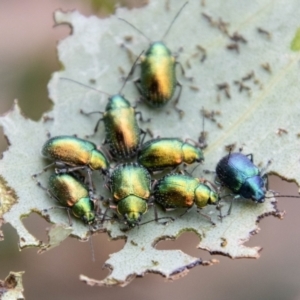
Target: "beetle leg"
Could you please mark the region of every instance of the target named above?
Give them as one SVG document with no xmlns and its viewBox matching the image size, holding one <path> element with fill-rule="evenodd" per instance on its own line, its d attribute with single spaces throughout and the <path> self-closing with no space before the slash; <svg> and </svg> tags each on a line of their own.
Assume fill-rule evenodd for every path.
<svg viewBox="0 0 300 300">
<path fill-rule="evenodd" d="M 54 162 L 48 165 L 44 168 L 43 169 L 41 172 L 37 173 L 32 175 L 32 178 L 36 181 L 37 181 L 36 178 L 45 172 L 50 168 L 53 166 L 60 166 L 59 163 L 60 162 Z"/>
<path fill-rule="evenodd" d="M 169 222 L 173 222 L 175 219 L 172 217 L 158 217 L 157 209 L 155 205 L 154 206 L 154 216 L 155 216 L 154 220 L 149 221 L 149 222 L 156 221 L 158 223 L 163 225 L 167 225 Z M 163 219 L 167 219 L 169 220 L 164 222 L 160 222 L 158 221 Z M 145 224 L 147 223 L 142 223 Z"/>
<path fill-rule="evenodd" d="M 230 205 L 228 210 L 227 215 L 230 215 L 231 213 L 232 208 L 233 204 L 233 201 L 237 199 L 237 198 L 241 198 L 239 197 L 241 196 L 237 195 L 231 199 Z"/>
<path fill-rule="evenodd" d="M 267 175 L 266 170 L 268 169 L 272 162 L 272 160 L 269 160 L 266 165 L 266 166 L 261 169 L 260 171 L 261 177 L 265 177 Z"/>
<path fill-rule="evenodd" d="M 102 120 L 103 122 L 103 118 L 102 118 L 98 119 L 98 120 L 94 128 L 94 130 L 92 134 L 88 135 L 86 135 L 87 138 L 90 137 L 94 136 L 98 130 L 99 125 Z M 98 111 L 88 112 L 90 113 L 84 112 L 81 108 L 80 113 L 86 116 L 88 116 L 92 114 L 98 113 L 103 115 L 104 113 L 100 111 Z"/>
<path fill-rule="evenodd" d="M 135 112 L 135 115 L 139 115 L 139 121 L 144 122 L 150 122 L 151 120 L 151 118 L 150 118 L 146 120 L 143 119 L 142 112 L 138 111 L 139 112 Z"/>
<path fill-rule="evenodd" d="M 175 99 L 174 104 L 174 108 L 179 114 L 181 120 L 184 114 L 184 111 L 178 108 L 177 106 L 181 95 L 182 89 L 182 84 L 177 81 L 176 86 L 180 87 L 179 88 L 179 92 L 178 95 Z"/>
<path fill-rule="evenodd" d="M 252 154 L 247 154 L 246 157 L 248 157 L 253 164 L 253 154 L 251 153 Z"/>
<path fill-rule="evenodd" d="M 197 210 L 198 213 L 210 221 L 211 224 L 215 226 L 216 224 L 212 221 L 211 217 L 203 213 L 199 210 Z"/>
<path fill-rule="evenodd" d="M 140 97 L 138 101 L 137 99 L 137 104 L 141 102 L 142 99 L 143 101 L 144 97 L 141 95 L 143 95 L 143 91 L 140 85 L 141 84 L 141 80 L 139 78 L 133 81 L 137 89 L 141 96 Z"/>
<path fill-rule="evenodd" d="M 141 131 L 141 135 L 143 135 L 140 142 L 140 145 L 142 145 L 146 136 L 148 132 L 143 130 L 144 129 L 140 129 Z"/>
<path fill-rule="evenodd" d="M 193 81 L 193 77 L 187 77 L 185 73 L 185 71 L 182 65 L 179 61 L 176 61 L 175 64 L 180 66 L 181 72 L 182 74 L 187 80 L 192 81 Z"/>
</svg>

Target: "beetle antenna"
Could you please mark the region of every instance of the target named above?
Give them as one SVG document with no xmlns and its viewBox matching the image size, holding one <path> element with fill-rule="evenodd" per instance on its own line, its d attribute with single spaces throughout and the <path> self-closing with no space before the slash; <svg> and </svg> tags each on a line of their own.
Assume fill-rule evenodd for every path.
<svg viewBox="0 0 300 300">
<path fill-rule="evenodd" d="M 119 91 L 119 93 L 120 95 L 122 91 L 126 84 L 128 80 L 132 74 L 138 61 L 144 52 L 144 49 L 136 59 L 130 71 L 124 81 L 124 82 Z"/>
<path fill-rule="evenodd" d="M 150 220 L 143 223 L 140 223 L 139 226 L 141 226 L 152 222 L 164 219 L 168 219 L 169 221 L 173 221 L 175 220 L 171 217 L 158 217 L 160 218 Z M 167 221 L 166 223 L 168 223 Z"/>
<path fill-rule="evenodd" d="M 300 196 L 286 195 L 273 195 L 275 196 L 265 197 L 266 198 L 273 198 L 274 197 L 275 198 L 280 197 L 295 198 L 300 198 Z"/>
<path fill-rule="evenodd" d="M 85 87 L 98 92 L 101 93 L 102 93 L 110 97 L 111 95 L 103 91 L 97 89 L 85 84 L 75 80 L 69 78 L 61 77 L 58 79 L 62 80 L 66 80 L 77 84 Z"/>
<path fill-rule="evenodd" d="M 178 17 L 179 15 L 187 4 L 188 4 L 188 0 L 187 2 L 185 2 L 183 6 L 182 6 L 176 15 L 173 19 L 171 23 L 165 33 L 162 38 L 163 41 L 165 37 L 166 37 L 175 21 Z"/>
<path fill-rule="evenodd" d="M 89 241 L 91 249 L 92 259 L 93 262 L 95 262 L 95 254 L 92 238 L 92 232 L 91 225 L 89 225 L 89 229 L 90 233 Z"/>
<path fill-rule="evenodd" d="M 229 151 L 229 153 L 227 157 L 227 164 L 229 164 L 229 162 L 230 156 L 232 152 L 232 148 L 230 146 Z"/>
<path fill-rule="evenodd" d="M 126 20 L 122 18 L 117 18 L 122 21 L 123 21 L 129 25 L 133 28 L 138 32 L 145 38 L 149 41 L 150 44 L 151 42 L 151 40 L 140 30 L 132 24 L 130 23 Z"/>
<path fill-rule="evenodd" d="M 192 170 L 190 174 L 194 174 L 193 173 L 200 165 L 201 164 L 197 164 Z"/>
</svg>

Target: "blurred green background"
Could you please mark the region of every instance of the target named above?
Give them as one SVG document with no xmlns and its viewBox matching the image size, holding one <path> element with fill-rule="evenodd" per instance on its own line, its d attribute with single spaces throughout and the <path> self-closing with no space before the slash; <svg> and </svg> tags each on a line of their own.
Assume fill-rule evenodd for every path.
<svg viewBox="0 0 300 300">
<path fill-rule="evenodd" d="M 142 279 L 136 279 L 126 288 L 92 288 L 78 281 L 79 273 L 98 279 L 104 278 L 108 271 L 100 269 L 110 254 L 121 248 L 125 241 L 109 241 L 105 234 L 93 237 L 95 249 L 96 263 L 92 263 L 89 243 L 79 243 L 76 239 L 69 239 L 60 246 L 42 255 L 36 255 L 37 249 L 18 250 L 18 238 L 14 229 L 8 223 L 3 226 L 5 241 L 0 243 L 0 279 L 4 279 L 10 271 L 25 271 L 23 282 L 27 299 L 128 299 L 151 299 L 155 300 L 168 298 L 173 300 L 208 299 L 300 299 L 300 259 L 298 255 L 300 240 L 298 230 L 300 205 L 298 200 L 280 198 L 279 208 L 285 209 L 288 213 L 282 222 L 274 218 L 263 219 L 260 224 L 261 232 L 252 238 L 247 245 L 264 247 L 260 260 L 233 260 L 217 255 L 211 256 L 206 252 L 197 250 L 198 237 L 191 233 L 185 233 L 176 241 L 168 241 L 160 242 L 157 247 L 161 249 L 181 249 L 191 255 L 205 259 L 217 258 L 221 263 L 211 267 L 197 267 L 191 270 L 188 275 L 172 284 L 166 282 L 160 275 L 148 274 Z M 51 73 L 60 69 L 56 54 L 56 43 L 70 33 L 70 28 L 66 26 L 53 27 L 53 11 L 59 8 L 63 10 L 77 9 L 85 15 L 95 14 L 103 18 L 113 12 L 117 1 L 58 0 L 45 1 L 31 0 L 23 1 L 12 0 L 8 1 L 0 1 L 0 36 L 1 41 L 0 52 L 0 114 L 6 113 L 11 107 L 14 99 L 18 99 L 24 114 L 35 121 L 46 111 L 52 108 L 47 95 L 47 86 Z M 40 239 L 46 241 L 45 229 L 49 224 L 37 215 L 33 214 L 24 222 L 28 229 Z M 297 194 L 297 187 L 292 184 L 284 183 L 279 178 L 271 177 L 271 188 L 285 194 Z M 143 6 L 146 1 L 126 0 L 117 2 L 122 6 Z M 8 147 L 0 128 L 0 154 Z"/>
</svg>

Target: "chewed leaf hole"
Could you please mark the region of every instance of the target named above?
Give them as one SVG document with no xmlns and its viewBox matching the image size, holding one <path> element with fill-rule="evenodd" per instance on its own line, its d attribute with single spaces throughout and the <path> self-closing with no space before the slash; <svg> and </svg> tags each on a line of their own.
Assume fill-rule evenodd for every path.
<svg viewBox="0 0 300 300">
<path fill-rule="evenodd" d="M 155 247 L 158 250 L 180 250 L 192 256 L 196 257 L 200 257 L 203 259 L 211 259 L 211 257 L 209 253 L 200 249 L 197 249 L 197 245 L 198 245 L 200 241 L 199 237 L 195 232 L 191 231 L 186 231 L 179 235 L 180 236 L 176 239 L 163 239 L 158 242 Z"/>
</svg>

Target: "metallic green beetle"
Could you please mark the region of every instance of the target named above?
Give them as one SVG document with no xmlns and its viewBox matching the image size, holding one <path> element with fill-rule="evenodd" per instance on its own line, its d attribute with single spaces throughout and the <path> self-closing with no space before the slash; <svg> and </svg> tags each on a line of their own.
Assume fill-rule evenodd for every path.
<svg viewBox="0 0 300 300">
<path fill-rule="evenodd" d="M 144 144 L 142 146 L 138 153 L 138 163 L 142 165 L 149 170 L 154 171 L 158 170 L 162 170 L 168 167 L 176 167 L 182 163 L 191 164 L 195 162 L 202 162 L 204 159 L 203 153 L 201 149 L 197 144 L 193 145 L 185 141 L 185 142 L 178 138 L 158 138 L 153 140 L 148 141 Z"/>
<path fill-rule="evenodd" d="M 93 170 L 99 170 L 103 172 L 103 173 L 107 173 L 109 167 L 109 163 L 107 159 L 102 152 L 97 149 L 96 145 L 91 142 L 72 136 L 67 136 L 63 135 L 50 138 L 42 147 L 42 155 L 45 157 L 54 161 L 54 165 L 66 169 L 60 169 L 60 172 L 69 172 L 86 168 Z"/>
<path fill-rule="evenodd" d="M 48 192 L 58 201 L 65 207 L 71 210 L 74 216 L 81 219 L 84 223 L 88 224 L 92 224 L 95 220 L 95 213 L 94 202 L 90 199 L 89 194 L 87 187 L 73 176 L 69 174 L 63 173 L 65 174 L 54 174 L 50 176 L 49 181 L 49 188 Z"/>
<path fill-rule="evenodd" d="M 139 32 L 150 41 L 150 46 L 143 57 L 141 55 L 141 73 L 140 78 L 135 81 L 136 86 L 142 96 L 142 99 L 146 101 L 150 105 L 154 107 L 159 107 L 164 106 L 173 96 L 177 85 L 179 87 L 179 91 L 174 103 L 174 107 L 180 114 L 181 117 L 184 112 L 176 107 L 178 103 L 182 90 L 182 86 L 176 78 L 175 67 L 178 63 L 172 53 L 167 47 L 163 41 L 151 42 L 150 39 L 144 35 L 141 31 L 124 19 L 118 18 L 123 21 L 124 21 Z M 163 40 L 169 31 L 175 20 L 188 2 L 186 2 L 181 8 L 172 21 L 162 39 Z M 131 72 L 132 73 L 134 72 L 135 64 Z M 185 72 L 180 64 L 183 73 Z"/>
<path fill-rule="evenodd" d="M 182 88 L 181 84 L 177 81 L 175 71 L 176 60 L 170 51 L 163 42 L 153 42 L 145 54 L 146 55 L 141 57 L 141 77 L 136 81 L 136 85 L 144 100 L 150 105 L 154 107 L 160 107 L 166 104 L 171 99 L 174 94 L 176 86 L 179 86 L 180 90 L 177 98 L 175 102 L 178 103 Z"/>
<path fill-rule="evenodd" d="M 129 227 L 133 227 L 140 224 L 142 215 L 146 213 L 148 209 L 148 203 L 151 192 L 151 177 L 148 171 L 143 167 L 135 163 L 130 163 L 126 164 L 122 164 L 118 166 L 112 171 L 108 184 L 114 200 L 118 214 L 124 218 Z"/>
<path fill-rule="evenodd" d="M 105 112 L 103 114 L 103 118 L 98 121 L 98 123 L 103 120 L 105 127 L 105 143 L 107 143 L 109 147 L 110 152 L 114 158 L 123 159 L 131 158 L 136 155 L 137 151 L 145 136 L 145 132 L 139 128 L 136 117 L 137 112 L 123 96 L 119 95 L 115 95 L 110 97 L 107 104 Z M 143 134 L 143 138 L 141 140 L 141 134 Z"/>
<path fill-rule="evenodd" d="M 97 149 L 96 145 L 86 140 L 81 139 L 73 136 L 67 136 L 63 135 L 50 138 L 42 147 L 42 155 L 45 157 L 54 161 L 53 163 L 44 168 L 42 172 L 48 169 L 53 166 L 57 167 L 57 173 L 67 173 L 79 170 L 83 170 L 87 171 L 88 178 L 89 184 L 90 195 L 92 195 L 93 187 L 91 176 L 91 171 L 96 170 L 100 170 L 103 174 L 107 174 L 109 167 L 109 163 L 107 159 L 102 152 Z M 40 173 L 33 175 L 33 177 L 37 177 Z"/>
<path fill-rule="evenodd" d="M 181 216 L 187 212 L 195 204 L 198 212 L 210 220 L 212 224 L 215 224 L 211 221 L 210 217 L 200 212 L 199 210 L 203 208 L 209 204 L 215 205 L 219 203 L 219 198 L 218 194 L 214 191 L 205 183 L 206 181 L 198 178 L 194 178 L 188 175 L 172 173 L 167 175 L 161 179 L 155 184 L 153 193 L 155 201 L 165 208 L 166 210 L 170 210 L 176 208 L 188 208 Z"/>
<path fill-rule="evenodd" d="M 103 120 L 105 128 L 105 139 L 104 144 L 108 144 L 110 154 L 115 160 L 120 159 L 129 159 L 136 155 L 137 151 L 145 136 L 146 132 L 139 128 L 136 116 L 138 113 L 140 116 L 140 120 L 143 120 L 141 112 L 136 112 L 127 99 L 120 94 L 130 75 L 129 72 L 118 94 L 109 97 L 105 110 L 105 112 L 100 111 L 96 111 L 88 113 L 81 111 L 82 114 L 89 115 L 95 113 L 99 113 L 104 116 L 98 120 L 94 129 L 94 135 L 97 131 L 100 123 Z M 108 95 L 107 93 L 96 89 L 84 84 L 68 78 L 61 78 L 59 79 L 67 80 Z M 134 64 L 135 65 L 140 56 L 136 60 Z M 143 137 L 141 138 L 142 133 Z"/>
</svg>

